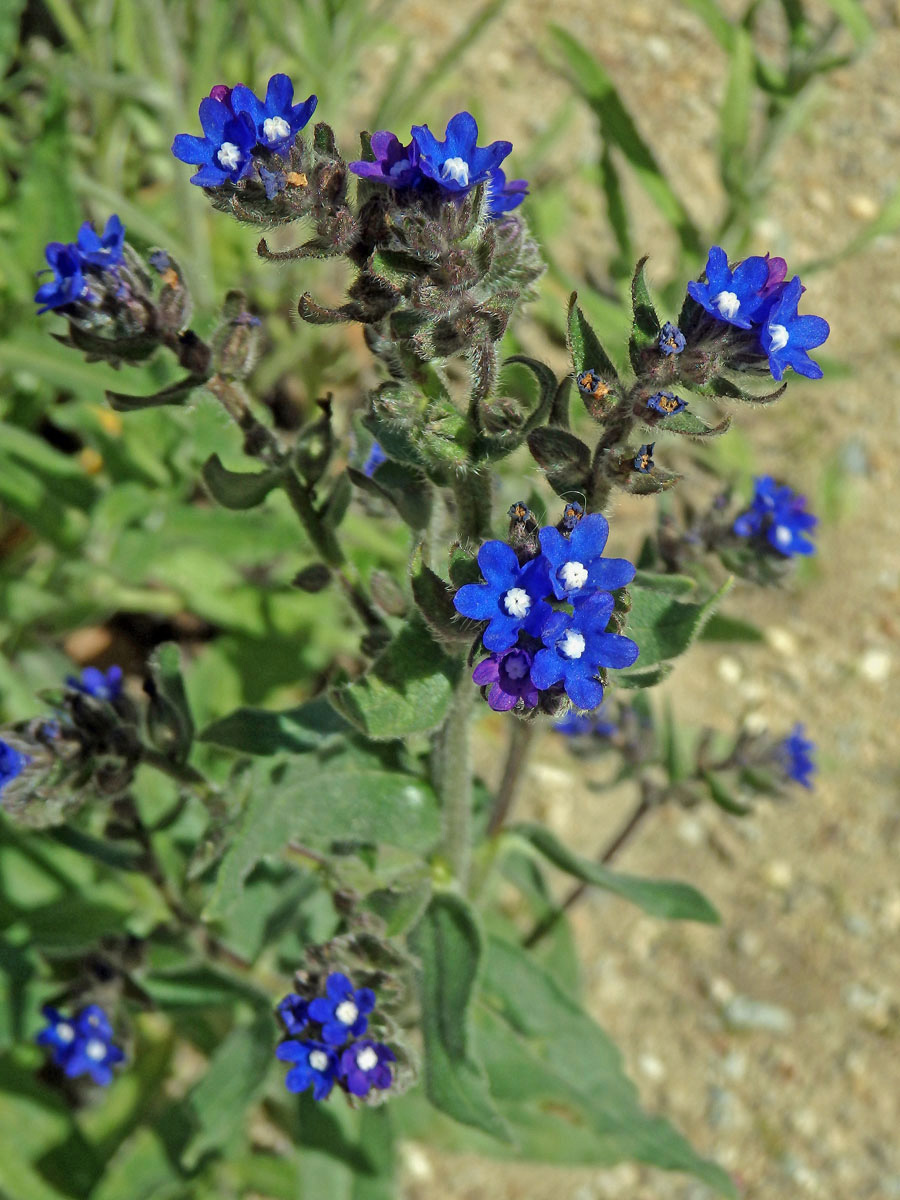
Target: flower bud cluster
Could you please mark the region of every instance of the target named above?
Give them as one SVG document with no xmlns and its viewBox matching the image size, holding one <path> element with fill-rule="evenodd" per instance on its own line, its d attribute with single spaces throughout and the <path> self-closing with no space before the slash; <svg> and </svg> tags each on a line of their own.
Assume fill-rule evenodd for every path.
<svg viewBox="0 0 900 1200">
<path fill-rule="evenodd" d="M 73 1017 L 67 1017 L 51 1006 L 45 1006 L 42 1011 L 48 1025 L 36 1037 L 37 1044 L 50 1047 L 52 1062 L 70 1078 L 88 1076 L 96 1084 L 107 1087 L 113 1080 L 113 1066 L 125 1059 L 124 1050 L 113 1041 L 113 1029 L 107 1013 L 97 1004 L 83 1006 Z"/>
<path fill-rule="evenodd" d="M 495 711 L 558 710 L 564 693 L 578 709 L 595 710 L 603 700 L 602 670 L 632 666 L 639 654 L 637 644 L 617 632 L 613 611 L 615 603 L 613 592 L 628 585 L 636 572 L 629 560 L 603 558 L 610 527 L 602 514 L 579 515 L 571 505 L 559 527 L 542 527 L 538 532 L 539 551 L 531 553 L 521 536 L 514 536 L 518 548 L 497 540 L 482 544 L 477 561 L 485 582 L 463 585 L 454 597 L 455 608 L 464 616 L 487 623 L 480 640 L 489 654 L 474 670 L 473 682 L 490 688 L 486 698 Z M 513 522 L 515 535 L 527 526 L 527 518 L 517 515 L 526 506 L 517 504 Z"/>
</svg>

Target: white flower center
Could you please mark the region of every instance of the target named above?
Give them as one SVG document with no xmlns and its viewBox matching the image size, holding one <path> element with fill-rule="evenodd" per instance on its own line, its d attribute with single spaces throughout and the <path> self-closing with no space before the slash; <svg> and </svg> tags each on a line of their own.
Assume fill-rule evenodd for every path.
<svg viewBox="0 0 900 1200">
<path fill-rule="evenodd" d="M 85 1049 L 85 1053 L 87 1057 L 97 1062 L 101 1062 L 106 1058 L 107 1052 L 107 1047 L 105 1042 L 99 1039 L 93 1038 L 87 1042 Z"/>
<path fill-rule="evenodd" d="M 789 527 L 782 525 L 775 526 L 775 538 L 778 543 L 783 546 L 789 545 L 792 540 L 792 533 Z"/>
<path fill-rule="evenodd" d="M 356 1056 L 356 1063 L 359 1069 L 364 1072 L 370 1072 L 378 1063 L 378 1057 L 376 1051 L 371 1047 L 364 1047 Z"/>
<path fill-rule="evenodd" d="M 718 308 L 720 312 L 725 318 L 730 319 L 736 315 L 740 307 L 740 301 L 735 293 L 727 291 L 722 291 L 712 298 L 712 303 Z"/>
<path fill-rule="evenodd" d="M 291 131 L 289 124 L 283 117 L 268 117 L 263 124 L 263 134 L 265 139 L 270 143 L 280 141 L 288 137 Z"/>
<path fill-rule="evenodd" d="M 563 564 L 559 571 L 559 577 L 566 591 L 582 588 L 586 583 L 588 576 L 588 571 L 581 562 L 570 561 Z"/>
<path fill-rule="evenodd" d="M 509 615 L 516 618 L 523 618 L 527 616 L 532 604 L 531 598 L 523 588 L 513 588 L 506 592 L 503 598 L 503 606 Z"/>
<path fill-rule="evenodd" d="M 309 1053 L 308 1060 L 309 1066 L 315 1071 L 320 1072 L 324 1071 L 329 1066 L 329 1057 L 327 1053 L 321 1050 L 314 1050 Z"/>
<path fill-rule="evenodd" d="M 242 160 L 242 153 L 239 147 L 233 143 L 229 142 L 224 142 L 217 153 L 217 158 L 221 166 L 227 170 L 232 170 L 239 166 Z"/>
<path fill-rule="evenodd" d="M 586 645 L 584 636 L 575 630 L 569 629 L 558 644 L 559 651 L 569 659 L 578 659 L 583 655 Z"/>
<path fill-rule="evenodd" d="M 505 670 L 507 675 L 510 680 L 518 680 L 523 678 L 528 672 L 529 666 L 527 658 L 521 654 L 513 654 L 508 656 L 505 662 Z"/>
<path fill-rule="evenodd" d="M 359 1013 L 358 1007 L 353 1001 L 348 999 L 340 1003 L 335 1010 L 335 1015 L 338 1021 L 348 1026 L 353 1025 L 357 1020 Z"/>
<path fill-rule="evenodd" d="M 771 341 L 770 348 L 770 353 L 776 352 L 782 349 L 787 345 L 789 338 L 788 332 L 785 326 L 778 324 L 769 324 L 769 332 Z"/>
<path fill-rule="evenodd" d="M 65 1043 L 69 1043 L 73 1040 L 75 1035 L 73 1027 L 67 1021 L 56 1025 L 56 1035 L 59 1040 Z"/>
<path fill-rule="evenodd" d="M 468 186 L 469 182 L 469 164 L 463 159 L 459 157 L 455 157 L 445 160 L 440 171 L 443 179 L 451 179 L 455 182 L 464 187 Z"/>
</svg>

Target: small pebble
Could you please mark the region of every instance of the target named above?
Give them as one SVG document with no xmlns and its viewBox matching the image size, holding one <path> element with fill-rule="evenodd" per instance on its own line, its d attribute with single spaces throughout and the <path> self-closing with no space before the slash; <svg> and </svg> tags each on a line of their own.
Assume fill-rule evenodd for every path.
<svg viewBox="0 0 900 1200">
<path fill-rule="evenodd" d="M 748 996 L 736 995 L 724 1007 L 723 1014 L 726 1021 L 731 1027 L 741 1030 L 755 1030 L 784 1034 L 789 1033 L 794 1029 L 795 1021 L 793 1015 L 782 1007 L 754 1000 Z"/>
</svg>

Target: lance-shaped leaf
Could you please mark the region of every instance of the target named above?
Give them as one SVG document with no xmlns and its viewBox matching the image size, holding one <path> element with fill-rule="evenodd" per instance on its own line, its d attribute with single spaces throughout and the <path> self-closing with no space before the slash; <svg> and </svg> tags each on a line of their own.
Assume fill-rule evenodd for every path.
<svg viewBox="0 0 900 1200">
<path fill-rule="evenodd" d="M 166 643 L 157 647 L 151 656 L 148 665 L 150 678 L 145 688 L 149 695 L 148 726 L 154 744 L 167 758 L 176 763 L 186 763 L 194 737 L 194 725 L 181 672 L 180 651 L 176 643 Z"/>
<path fill-rule="evenodd" d="M 390 459 L 379 466 L 374 476 L 370 477 L 354 468 L 348 468 L 346 473 L 350 482 L 359 489 L 390 503 L 408 526 L 417 530 L 424 529 L 429 521 L 432 508 L 432 487 L 422 472 L 404 462 L 398 462 Z"/>
<path fill-rule="evenodd" d="M 653 425 L 654 432 L 671 433 L 693 437 L 710 437 L 722 435 L 729 429 L 731 422 L 731 417 L 727 416 L 716 425 L 709 425 L 694 413 L 690 411 L 683 411 L 666 417 Z"/>
<path fill-rule="evenodd" d="M 582 310 L 577 304 L 577 293 L 573 292 L 570 297 L 567 321 L 567 342 L 576 378 L 585 371 L 594 371 L 599 375 L 604 385 L 612 391 L 618 386 L 619 380 L 616 369 Z M 582 396 L 589 411 L 595 417 L 600 415 L 600 410 L 592 410 L 589 405 L 590 398 Z"/>
<path fill-rule="evenodd" d="M 757 393 L 740 386 L 733 381 L 723 376 L 717 376 L 707 384 L 693 388 L 701 394 L 740 400 L 751 404 L 764 405 L 775 402 L 783 395 L 787 388 L 787 382 L 783 382 L 777 389 L 770 391 Z"/>
<path fill-rule="evenodd" d="M 425 1086 L 431 1104 L 457 1121 L 473 1126 L 502 1141 L 510 1141 L 509 1133 L 493 1102 L 485 1073 L 470 1044 L 469 1011 L 474 995 L 482 952 L 482 937 L 473 913 L 463 898 L 447 893 L 435 895 L 410 939 L 411 948 L 421 962 L 420 981 L 422 1025 L 425 1048 Z"/>
<path fill-rule="evenodd" d="M 582 857 L 569 849 L 548 829 L 538 824 L 524 823 L 513 827 L 511 833 L 526 840 L 555 867 L 578 879 L 622 897 L 651 915 L 667 919 L 690 920 L 706 923 L 720 923 L 719 914 L 706 898 L 689 884 L 669 880 L 647 879 L 614 871 L 601 864 Z"/>
<path fill-rule="evenodd" d="M 202 471 L 204 482 L 215 500 L 224 507 L 233 510 L 246 510 L 260 505 L 274 488 L 280 485 L 284 477 L 284 468 L 271 468 L 258 472 L 235 472 L 225 468 L 217 454 L 213 454 L 204 464 Z"/>
<path fill-rule="evenodd" d="M 204 386 L 207 376 L 190 374 L 180 380 L 157 392 L 147 396 L 136 396 L 107 390 L 105 394 L 107 401 L 114 410 L 120 412 L 129 412 L 156 407 L 182 405 L 194 389 Z"/>
<path fill-rule="evenodd" d="M 633 314 L 633 325 L 632 342 L 641 347 L 656 344 L 660 330 L 660 323 L 646 282 L 645 267 L 649 256 L 644 256 L 637 264 L 632 280 L 631 290 Z"/>
<path fill-rule="evenodd" d="M 199 741 L 213 744 L 245 754 L 265 756 L 280 754 L 296 754 L 314 750 L 342 735 L 348 734 L 352 728 L 335 710 L 324 697 L 318 697 L 297 707 L 279 711 L 250 708 L 241 708 L 208 726 L 199 736 Z"/>
<path fill-rule="evenodd" d="M 502 367 L 513 364 L 520 364 L 532 372 L 537 379 L 539 391 L 538 402 L 523 424 L 522 431 L 523 436 L 539 426 L 545 424 L 549 419 L 558 387 L 555 373 L 547 364 L 523 355 L 513 355 L 504 360 Z"/>
<path fill-rule="evenodd" d="M 563 498 L 574 493 L 584 493 L 589 489 L 591 474 L 591 456 L 588 446 L 566 430 L 549 427 L 542 427 L 533 431 L 528 437 L 528 445 L 534 458 L 545 471 L 550 486 Z"/>
<path fill-rule="evenodd" d="M 735 581 L 730 577 L 719 590 L 703 603 L 686 603 L 667 593 L 631 584 L 630 589 L 632 604 L 625 633 L 637 643 L 640 649 L 639 670 L 643 670 L 659 662 L 679 656 L 699 637 L 706 622 Z M 614 673 L 613 679 L 619 678 L 619 673 Z"/>
<path fill-rule="evenodd" d="M 684 478 L 681 474 L 668 471 L 657 466 L 650 473 L 636 472 L 630 474 L 625 484 L 625 490 L 634 495 L 652 495 L 668 490 Z"/>
<path fill-rule="evenodd" d="M 421 561 L 421 552 L 418 552 L 413 562 L 413 573 L 411 577 L 413 596 L 424 621 L 438 639 L 471 641 L 472 634 L 471 627 L 457 611 L 453 603 L 453 587 Z"/>
<path fill-rule="evenodd" d="M 712 799 L 716 805 L 732 815 L 739 816 L 746 816 L 752 812 L 752 808 L 740 802 L 733 794 L 720 775 L 710 771 L 704 773 L 704 779 L 707 784 Z"/>
<path fill-rule="evenodd" d="M 671 674 L 673 667 L 672 662 L 662 662 L 648 668 L 636 667 L 616 672 L 614 681 L 616 685 L 629 689 L 642 689 L 656 686 Z"/>
<path fill-rule="evenodd" d="M 420 618 L 416 616 L 406 624 L 377 658 L 368 672 L 353 682 L 333 690 L 329 698 L 339 713 L 369 737 L 377 739 L 399 738 L 436 729 L 443 722 L 461 667 L 460 662 L 446 653 Z"/>
</svg>

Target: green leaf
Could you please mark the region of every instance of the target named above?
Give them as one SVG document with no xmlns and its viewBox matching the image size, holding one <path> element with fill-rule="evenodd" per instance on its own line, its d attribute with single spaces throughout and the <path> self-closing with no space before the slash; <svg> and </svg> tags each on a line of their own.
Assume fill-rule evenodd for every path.
<svg viewBox="0 0 900 1200">
<path fill-rule="evenodd" d="M 234 472 L 225 468 L 217 454 L 213 454 L 203 465 L 202 472 L 204 482 L 215 500 L 227 509 L 242 510 L 253 508 L 261 504 L 272 490 L 280 484 L 285 472 L 279 468 L 272 468 L 259 472 Z"/>
<path fill-rule="evenodd" d="M 175 1200 L 178 1194 L 183 1194 L 183 1182 L 156 1133 L 148 1127 L 141 1127 L 116 1150 L 109 1162 L 99 1184 L 91 1193 L 91 1200 L 121 1200 L 125 1197 L 131 1200 Z"/>
<path fill-rule="evenodd" d="M 748 180 L 750 119 L 754 92 L 756 58 L 751 33 L 739 26 L 734 26 L 729 54 L 730 63 L 728 80 L 719 121 L 720 139 L 719 149 L 721 177 L 731 203 L 739 202 L 742 206 L 746 196 Z"/>
<path fill-rule="evenodd" d="M 272 1018 L 267 1014 L 261 1016 L 251 1025 L 234 1029 L 216 1050 L 202 1078 L 189 1095 L 187 1105 L 200 1126 L 186 1144 L 181 1156 L 182 1163 L 187 1170 L 193 1170 L 206 1154 L 229 1146 L 233 1138 L 248 1128 L 248 1109 L 262 1089 L 269 1070 L 274 1061 L 273 1048 L 274 1034 Z"/>
<path fill-rule="evenodd" d="M 597 116 L 604 141 L 615 145 L 628 161 L 641 184 L 678 236 L 685 251 L 698 258 L 702 251 L 699 233 L 684 205 L 661 170 L 648 143 L 644 139 L 618 93 L 612 80 L 601 64 L 588 53 L 584 42 L 559 26 L 551 26 L 551 33 L 565 60 L 569 79 Z"/>
<path fill-rule="evenodd" d="M 632 280 L 631 291 L 634 326 L 634 335 L 641 345 L 656 343 L 660 330 L 660 322 L 647 285 L 645 274 L 645 267 L 649 256 L 645 256 L 637 263 Z"/>
<path fill-rule="evenodd" d="M 628 689 L 640 689 L 656 686 L 671 674 L 673 667 L 672 662 L 664 662 L 645 669 L 635 667 L 616 672 L 614 681 L 616 685 Z"/>
<path fill-rule="evenodd" d="M 667 433 L 672 433 L 694 437 L 703 437 L 718 436 L 727 432 L 731 424 L 731 417 L 727 416 L 719 423 L 713 426 L 709 425 L 694 413 L 686 410 L 663 418 L 654 424 L 654 432 Z"/>
<path fill-rule="evenodd" d="M 873 26 L 862 5 L 856 0 L 825 0 L 831 9 L 848 30 L 859 47 L 866 44 L 874 34 Z"/>
<path fill-rule="evenodd" d="M 411 582 L 414 599 L 423 619 L 436 638 L 472 642 L 472 628 L 457 611 L 453 602 L 453 589 L 448 583 L 421 561 L 421 553 L 417 553 L 414 561 Z"/>
<path fill-rule="evenodd" d="M 731 1200 L 737 1200 L 737 1192 L 727 1172 L 699 1156 L 665 1120 L 646 1113 L 640 1106 L 637 1090 L 624 1073 L 621 1054 L 605 1033 L 522 948 L 493 937 L 488 942 L 481 1001 L 476 1012 L 478 1039 L 498 1106 L 508 1118 L 519 1144 L 515 1157 L 606 1166 L 630 1159 L 664 1169 L 689 1172 Z"/>
<path fill-rule="evenodd" d="M 721 613 L 714 613 L 705 625 L 700 635 L 700 640 L 707 641 L 726 641 L 759 642 L 764 641 L 764 634 L 756 625 L 737 617 Z"/>
<path fill-rule="evenodd" d="M 720 923 L 719 914 L 704 896 L 689 884 L 666 880 L 645 879 L 612 871 L 603 865 L 581 857 L 566 847 L 546 828 L 537 824 L 524 823 L 512 827 L 511 833 L 526 840 L 555 866 L 578 879 L 618 895 L 636 905 L 652 916 L 668 919 L 691 920 L 706 923 Z"/>
<path fill-rule="evenodd" d="M 528 446 L 534 458 L 545 471 L 548 483 L 561 498 L 588 491 L 590 484 L 591 457 L 588 446 L 566 430 L 550 427 L 540 427 L 528 435 Z"/>
<path fill-rule="evenodd" d="M 150 697 L 148 725 L 155 746 L 173 762 L 182 764 L 187 760 L 194 738 L 194 725 L 181 672 L 180 651 L 177 643 L 166 643 L 157 647 L 151 655 L 148 664 L 151 683 L 147 685 Z"/>
<path fill-rule="evenodd" d="M 704 779 L 709 789 L 711 798 L 718 807 L 735 816 L 746 816 L 752 812 L 752 808 L 742 803 L 734 796 L 721 777 L 713 772 L 704 772 Z"/>
<path fill-rule="evenodd" d="M 203 386 L 206 381 L 206 376 L 188 375 L 153 394 L 141 396 L 126 394 L 111 390 L 105 392 L 106 400 L 115 411 L 125 413 L 166 406 L 181 406 L 195 389 Z"/>
<path fill-rule="evenodd" d="M 367 673 L 350 684 L 334 689 L 329 698 L 340 714 L 371 738 L 380 739 L 398 738 L 435 729 L 443 722 L 462 663 L 445 653 L 421 619 L 414 618 L 405 624 L 375 661 Z"/>
<path fill-rule="evenodd" d="M 637 587 L 660 592 L 676 596 L 683 596 L 696 590 L 697 585 L 696 580 L 689 576 L 671 574 L 657 573 L 645 570 L 637 570 L 633 581 L 630 587 Z"/>
<path fill-rule="evenodd" d="M 595 332 L 577 303 L 577 293 L 573 292 L 570 298 L 567 319 L 567 343 L 576 376 L 586 370 L 592 370 L 597 372 L 611 390 L 620 382 L 616 370 Z"/>
<path fill-rule="evenodd" d="M 502 1141 L 510 1141 L 509 1133 L 492 1100 L 484 1069 L 470 1047 L 469 1015 L 482 954 L 482 938 L 471 909 L 462 898 L 448 893 L 435 895 L 410 940 L 411 948 L 421 961 L 420 985 L 422 1024 L 425 1048 L 425 1088 L 431 1104 L 457 1121 L 473 1126 Z"/>
<path fill-rule="evenodd" d="M 335 710 L 325 697 L 319 697 L 292 709 L 275 711 L 252 708 L 241 708 L 208 726 L 199 736 L 199 741 L 211 743 L 246 754 L 266 756 L 284 753 L 302 753 L 314 750 L 330 737 L 347 733 L 351 727 Z"/>
<path fill-rule="evenodd" d="M 685 603 L 663 592 L 631 585 L 632 606 L 628 616 L 626 632 L 639 646 L 638 670 L 643 670 L 661 661 L 673 658 L 683 653 L 696 639 L 717 606 L 733 585 L 732 576 L 707 600 L 701 604 Z"/>
<path fill-rule="evenodd" d="M 346 475 L 354 486 L 392 504 L 405 523 L 416 531 L 427 527 L 432 509 L 432 487 L 422 471 L 406 462 L 400 462 L 392 458 L 379 466 L 371 478 L 354 468 L 347 468 Z M 393 453 L 392 447 L 386 447 L 387 453 Z"/>
</svg>

